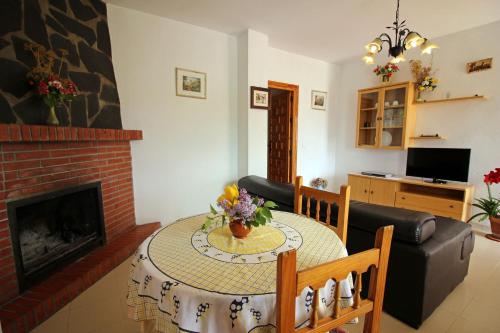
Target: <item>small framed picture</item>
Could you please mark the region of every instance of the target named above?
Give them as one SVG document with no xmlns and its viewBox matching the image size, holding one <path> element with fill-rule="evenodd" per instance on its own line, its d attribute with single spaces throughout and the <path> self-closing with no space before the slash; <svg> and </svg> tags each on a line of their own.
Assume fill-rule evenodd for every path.
<svg viewBox="0 0 500 333">
<path fill-rule="evenodd" d="M 206 73 L 190 70 L 180 68 L 176 68 L 176 95 L 179 96 L 206 99 Z"/>
<path fill-rule="evenodd" d="M 311 108 L 313 109 L 322 110 L 326 110 L 326 106 L 327 92 L 318 91 L 312 90 L 311 97 Z"/>
<path fill-rule="evenodd" d="M 268 109 L 269 107 L 269 91 L 267 88 L 263 88 L 252 86 L 251 87 L 250 106 L 251 108 L 260 109 Z"/>
<path fill-rule="evenodd" d="M 492 68 L 492 62 L 493 58 L 487 58 L 485 59 L 479 60 L 467 63 L 466 68 L 467 66 L 467 73 L 471 73 L 490 69 Z"/>
</svg>

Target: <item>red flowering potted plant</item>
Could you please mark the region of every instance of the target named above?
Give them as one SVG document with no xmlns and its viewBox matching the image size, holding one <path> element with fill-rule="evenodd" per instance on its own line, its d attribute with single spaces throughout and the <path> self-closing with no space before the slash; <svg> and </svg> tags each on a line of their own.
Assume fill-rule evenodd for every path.
<svg viewBox="0 0 500 333">
<path fill-rule="evenodd" d="M 384 67 L 379 65 L 372 71 L 378 76 L 382 76 L 382 82 L 389 82 L 391 77 L 393 76 L 393 74 L 399 71 L 399 67 L 395 64 L 391 63 L 387 63 Z"/>
<path fill-rule="evenodd" d="M 476 218 L 479 218 L 479 221 L 483 221 L 489 217 L 492 233 L 485 236 L 488 238 L 496 241 L 500 241 L 500 199 L 493 196 L 490 188 L 492 184 L 496 184 L 500 183 L 500 168 L 496 168 L 484 176 L 484 183 L 486 184 L 488 192 L 488 198 L 483 198 L 477 199 L 473 206 L 480 209 L 481 211 L 472 216 L 468 221 L 469 222 Z"/>
</svg>

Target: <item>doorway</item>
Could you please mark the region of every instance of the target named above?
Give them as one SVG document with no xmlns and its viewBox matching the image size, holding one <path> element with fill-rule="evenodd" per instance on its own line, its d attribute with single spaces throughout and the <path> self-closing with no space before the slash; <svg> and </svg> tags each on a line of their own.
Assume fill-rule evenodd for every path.
<svg viewBox="0 0 500 333">
<path fill-rule="evenodd" d="M 268 86 L 270 94 L 270 105 L 268 115 L 268 144 L 267 155 L 268 159 L 267 172 L 267 178 L 272 181 L 283 183 L 293 183 L 296 176 L 297 146 L 298 101 L 299 86 L 273 81 L 268 81 Z"/>
</svg>

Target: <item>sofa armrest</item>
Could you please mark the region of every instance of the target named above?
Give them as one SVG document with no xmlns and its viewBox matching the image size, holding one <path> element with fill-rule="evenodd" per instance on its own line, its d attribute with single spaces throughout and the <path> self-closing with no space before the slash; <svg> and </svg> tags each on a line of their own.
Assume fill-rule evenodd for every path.
<svg viewBox="0 0 500 333">
<path fill-rule="evenodd" d="M 428 213 L 413 211 L 401 208 L 389 207 L 355 201 L 351 201 L 349 215 L 349 225 L 363 230 L 375 233 L 378 228 L 388 225 L 394 225 L 394 230 L 393 239 L 413 244 L 422 244 L 434 234 L 436 227 L 436 217 Z"/>
</svg>

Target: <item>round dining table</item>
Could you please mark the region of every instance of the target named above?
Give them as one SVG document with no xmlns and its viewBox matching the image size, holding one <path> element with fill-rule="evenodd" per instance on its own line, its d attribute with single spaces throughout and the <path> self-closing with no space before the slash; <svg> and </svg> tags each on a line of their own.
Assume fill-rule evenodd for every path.
<svg viewBox="0 0 500 333">
<path fill-rule="evenodd" d="M 143 242 L 137 250 L 132 261 L 129 279 L 127 299 L 129 319 L 153 322 L 154 330 L 164 333 L 185 332 L 214 333 L 275 332 L 276 312 L 276 290 L 277 258 L 279 253 L 293 249 L 297 249 L 297 269 L 301 270 L 348 255 L 344 245 L 333 230 L 307 217 L 285 212 L 273 211 L 273 219 L 264 226 L 254 228 L 246 239 L 237 239 L 232 236 L 228 226 L 213 225 L 207 230 L 201 230 L 206 214 L 181 219 L 156 231 Z M 296 327 L 302 327 L 308 324 L 312 309 L 313 291 L 306 287 L 296 299 Z M 330 279 L 320 291 L 320 315 L 332 314 L 336 284 Z M 345 307 L 353 305 L 351 277 L 339 283 L 341 294 L 341 306 Z"/>
</svg>

